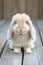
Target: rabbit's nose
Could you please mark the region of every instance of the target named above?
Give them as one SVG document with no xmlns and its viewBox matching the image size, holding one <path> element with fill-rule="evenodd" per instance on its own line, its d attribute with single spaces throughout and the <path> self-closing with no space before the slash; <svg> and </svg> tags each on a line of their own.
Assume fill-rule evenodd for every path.
<svg viewBox="0 0 43 65">
<path fill-rule="evenodd" d="M 20 28 L 20 34 L 22 34 L 22 30 Z"/>
</svg>

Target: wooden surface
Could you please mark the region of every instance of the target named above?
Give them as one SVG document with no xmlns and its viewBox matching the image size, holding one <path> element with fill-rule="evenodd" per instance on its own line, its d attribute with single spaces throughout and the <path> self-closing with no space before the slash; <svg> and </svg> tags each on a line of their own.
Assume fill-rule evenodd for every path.
<svg viewBox="0 0 43 65">
<path fill-rule="evenodd" d="M 2 0 L 0 0 L 0 19 L 2 19 L 2 10 L 3 12 L 2 7 L 3 9 L 2 4 Z"/>
<path fill-rule="evenodd" d="M 30 15 L 32 19 L 43 19 L 43 0 L 0 0 L 0 19 L 10 19 L 13 15 L 17 13 L 24 12 Z"/>
<path fill-rule="evenodd" d="M 4 20 L 0 22 L 0 54 L 2 49 L 6 38 L 7 30 L 9 26 L 9 23 L 11 23 L 8 21 L 8 22 Z M 9 23 L 8 22 L 9 22 Z"/>
<path fill-rule="evenodd" d="M 26 0 L 26 13 L 28 13 L 29 14 L 31 18 L 36 19 L 38 18 L 38 0 Z"/>
<path fill-rule="evenodd" d="M 38 17 L 39 19 L 43 19 L 43 0 L 39 0 L 38 3 Z"/>
<path fill-rule="evenodd" d="M 17 13 L 24 12 L 25 12 L 25 0 L 12 0 L 14 1 L 10 0 L 4 0 L 3 5 L 4 3 L 4 12 L 3 10 L 4 15 L 4 19 L 9 19 L 14 15 Z M 6 14 L 6 12 L 7 12 L 7 13 Z"/>
<path fill-rule="evenodd" d="M 14 1 L 10 0 L 4 0 L 3 2 L 4 6 L 3 4 L 4 9 L 3 7 L 4 10 L 3 11 L 4 16 L 3 14 L 5 20 L 6 19 L 10 19 L 14 14 L 19 13 L 24 13 L 24 12 L 30 15 L 32 17 L 30 18 L 37 19 L 38 17 L 38 0 L 12 0 Z"/>
<path fill-rule="evenodd" d="M 43 65 L 43 44 L 42 46 L 43 42 L 42 44 L 43 38 L 43 30 L 42 32 L 43 28 L 43 20 L 32 20 L 36 30 L 37 36 L 37 37 L 35 45 L 36 46 L 32 53 L 33 54 L 25 54 L 24 59 L 24 64 L 22 65 Z M 6 38 L 7 29 L 8 29 L 10 21 L 6 21 L 3 25 L 0 26 L 0 57 L 1 55 L 0 60 L 0 65 L 21 65 L 21 54 L 16 54 L 8 48 L 7 42 L 6 44 L 3 50 L 3 52 L 2 50 L 3 46 L 4 46 L 5 42 L 3 42 Z M 1 52 L 1 50 L 2 51 L 2 55 Z M 40 24 L 40 22 L 41 22 L 41 23 Z M 1 23 L 0 22 L 0 24 L 1 24 Z M 42 40 L 41 41 L 41 39 L 42 39 Z"/>
</svg>

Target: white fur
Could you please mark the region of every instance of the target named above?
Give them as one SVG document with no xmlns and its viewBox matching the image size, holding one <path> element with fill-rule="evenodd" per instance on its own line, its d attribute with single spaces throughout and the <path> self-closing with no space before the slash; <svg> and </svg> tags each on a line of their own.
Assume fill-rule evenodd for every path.
<svg viewBox="0 0 43 65">
<path fill-rule="evenodd" d="M 30 29 L 30 27 L 26 24 L 24 24 L 24 26 L 28 32 Z"/>
<path fill-rule="evenodd" d="M 32 53 L 32 52 L 31 48 L 25 48 L 25 52 L 28 53 Z"/>
<path fill-rule="evenodd" d="M 28 33 L 30 29 L 28 25 L 26 24 L 24 24 L 24 26 L 26 30 L 26 32 L 21 31 L 23 32 L 21 33 L 24 34 Z M 14 34 L 20 34 L 20 29 L 18 33 L 16 30 L 16 27 L 17 29 L 19 25 L 17 24 L 14 26 L 13 27 Z"/>
<path fill-rule="evenodd" d="M 16 32 L 16 28 L 20 25 L 16 24 L 15 27 L 14 25 L 12 29 L 12 25 L 14 21 L 15 23 L 16 18 L 21 16 L 22 15 L 26 16 L 26 20 L 29 22 L 29 26 L 25 24 L 24 27 L 26 28 L 26 32 L 25 32 L 21 34 L 25 34 L 29 31 L 30 31 L 31 37 L 30 42 L 29 40 L 29 45 L 30 47 L 24 50 L 26 50 L 26 53 L 31 53 L 32 52 L 31 48 L 32 50 L 34 48 L 34 44 L 36 40 L 36 32 L 31 20 L 30 21 L 30 17 L 24 13 L 25 14 L 19 14 L 19 13 L 15 15 L 12 17 L 12 20 L 10 24 L 10 28 L 8 30 L 7 34 L 7 38 L 9 45 L 9 46 L 12 50 L 13 46 L 13 42 L 11 36 L 13 34 L 11 34 L 13 30 L 15 34 L 20 34 L 20 32 L 18 33 Z M 16 53 L 20 52 L 20 49 L 15 48 L 15 51 L 13 52 L 18 52 Z M 11 33 L 10 31 L 11 28 Z"/>
<path fill-rule="evenodd" d="M 7 37 L 8 44 L 10 49 L 13 49 L 13 42 L 11 36 L 10 38 L 10 33 L 8 28 Z"/>
<path fill-rule="evenodd" d="M 17 24 L 14 26 L 13 27 L 14 34 L 19 34 L 21 33 L 17 33 L 16 28 L 20 25 Z"/>
<path fill-rule="evenodd" d="M 16 53 L 21 53 L 21 49 L 19 48 L 15 48 L 14 51 Z"/>
</svg>

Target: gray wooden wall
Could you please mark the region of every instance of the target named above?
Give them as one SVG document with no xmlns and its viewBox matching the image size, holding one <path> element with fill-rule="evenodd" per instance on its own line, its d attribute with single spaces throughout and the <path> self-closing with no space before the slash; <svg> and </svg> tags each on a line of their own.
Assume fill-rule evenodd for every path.
<svg viewBox="0 0 43 65">
<path fill-rule="evenodd" d="M 13 17 L 11 16 L 19 12 L 25 12 L 31 16 L 31 18 L 36 18 L 34 19 L 38 18 L 38 10 L 37 12 L 38 8 L 37 6 L 38 6 L 37 2 L 38 4 L 38 0 L 4 0 L 4 18 L 7 18 L 5 19 L 9 18 Z M 7 12 L 7 13 L 6 14 L 6 12 Z"/>
<path fill-rule="evenodd" d="M 0 0 L 0 19 L 2 19 L 2 0 Z"/>
<path fill-rule="evenodd" d="M 43 19 L 43 0 L 0 0 L 0 19 L 9 19 L 15 14 L 19 12 L 22 12 L 20 13 L 25 12 L 28 14 L 29 14 L 32 19 Z"/>
</svg>

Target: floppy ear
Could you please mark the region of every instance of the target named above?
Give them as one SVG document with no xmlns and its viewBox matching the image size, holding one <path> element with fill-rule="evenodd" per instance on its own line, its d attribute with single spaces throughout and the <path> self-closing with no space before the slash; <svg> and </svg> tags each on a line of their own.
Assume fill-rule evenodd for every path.
<svg viewBox="0 0 43 65">
<path fill-rule="evenodd" d="M 12 18 L 12 20 L 9 27 L 10 39 L 12 37 L 13 33 L 13 25 L 15 21 L 14 19 L 14 15 Z"/>
<path fill-rule="evenodd" d="M 30 33 L 32 41 L 33 39 L 33 44 L 36 40 L 36 32 L 31 20 L 29 18 L 28 24 L 29 22 L 30 29 Z"/>
</svg>

